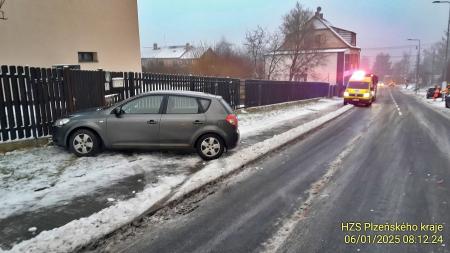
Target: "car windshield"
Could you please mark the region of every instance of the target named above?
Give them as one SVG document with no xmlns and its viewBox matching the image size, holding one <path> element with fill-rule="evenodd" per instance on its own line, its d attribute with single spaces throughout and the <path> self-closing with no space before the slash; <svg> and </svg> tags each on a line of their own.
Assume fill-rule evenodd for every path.
<svg viewBox="0 0 450 253">
<path fill-rule="evenodd" d="M 369 87 L 369 83 L 367 82 L 355 82 L 353 81 L 348 83 L 347 88 L 358 89 L 368 89 Z"/>
</svg>

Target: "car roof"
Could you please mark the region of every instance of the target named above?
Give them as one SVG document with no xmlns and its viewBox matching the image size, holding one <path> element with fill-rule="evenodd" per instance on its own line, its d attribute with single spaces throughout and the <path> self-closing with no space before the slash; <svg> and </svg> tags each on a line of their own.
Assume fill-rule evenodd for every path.
<svg viewBox="0 0 450 253">
<path fill-rule="evenodd" d="M 221 96 L 211 94 L 200 92 L 193 91 L 173 90 L 161 90 L 157 91 L 152 91 L 140 94 L 137 96 L 156 95 L 158 94 L 163 95 L 178 95 L 191 96 L 205 98 L 221 98 Z"/>
</svg>

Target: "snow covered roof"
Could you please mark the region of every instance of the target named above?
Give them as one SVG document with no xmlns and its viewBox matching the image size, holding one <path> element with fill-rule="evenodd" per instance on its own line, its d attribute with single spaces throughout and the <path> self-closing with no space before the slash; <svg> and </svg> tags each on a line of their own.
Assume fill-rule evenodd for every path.
<svg viewBox="0 0 450 253">
<path fill-rule="evenodd" d="M 152 47 L 144 47 L 142 51 L 142 58 L 149 58 L 168 59 L 181 58 L 186 51 L 186 46 L 172 46 L 168 47 L 157 47 L 159 48 L 155 49 Z"/>
<path fill-rule="evenodd" d="M 183 59 L 196 59 L 201 57 L 207 50 L 203 48 L 191 48 L 190 50 L 186 51 L 187 52 L 180 57 Z"/>
<path fill-rule="evenodd" d="M 349 47 L 352 48 L 358 49 L 360 48 L 353 45 L 352 46 L 351 36 L 356 33 L 354 32 L 333 26 L 331 23 L 319 15 L 314 15 L 312 19 L 312 21 L 316 29 L 328 29 L 343 42 Z"/>
<path fill-rule="evenodd" d="M 184 45 L 180 46 L 156 47 L 144 47 L 141 52 L 142 58 L 165 59 L 196 59 L 201 57 L 206 50 L 202 48 L 196 48 L 192 46 L 188 45 Z"/>
</svg>

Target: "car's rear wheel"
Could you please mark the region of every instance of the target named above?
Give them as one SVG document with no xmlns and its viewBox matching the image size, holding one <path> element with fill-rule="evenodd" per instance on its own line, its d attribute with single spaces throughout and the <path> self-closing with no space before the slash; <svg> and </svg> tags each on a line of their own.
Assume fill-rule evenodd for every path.
<svg viewBox="0 0 450 253">
<path fill-rule="evenodd" d="M 72 152 L 76 155 L 80 157 L 85 156 L 92 156 L 96 154 L 99 150 L 100 145 L 99 140 L 96 134 L 93 132 L 87 129 L 79 129 L 72 134 L 69 141 L 69 147 Z"/>
<path fill-rule="evenodd" d="M 223 153 L 225 149 L 224 143 L 220 137 L 214 134 L 206 134 L 199 138 L 197 142 L 196 148 L 197 152 L 202 159 L 207 160 L 211 160 L 219 158 Z"/>
</svg>

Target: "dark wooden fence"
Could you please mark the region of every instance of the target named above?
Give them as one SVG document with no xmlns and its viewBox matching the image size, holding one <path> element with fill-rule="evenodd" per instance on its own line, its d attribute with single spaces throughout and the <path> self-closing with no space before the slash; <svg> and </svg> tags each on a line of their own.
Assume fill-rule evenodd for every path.
<svg viewBox="0 0 450 253">
<path fill-rule="evenodd" d="M 195 91 L 208 93 L 222 96 L 230 105 L 234 109 L 239 106 L 240 98 L 239 92 L 240 86 L 240 80 L 238 79 L 208 77 L 185 75 L 156 74 L 151 73 L 116 72 L 105 73 L 106 97 L 114 96 L 111 102 L 116 102 L 146 92 L 158 90 L 178 90 Z M 123 82 L 123 87 L 118 88 L 114 86 L 115 81 L 119 83 Z"/>
<path fill-rule="evenodd" d="M 58 118 L 68 113 L 66 105 L 62 71 L 53 69 L 6 66 L 1 66 L 0 77 L 0 141 L 14 140 L 33 137 L 48 136 L 51 132 L 51 127 L 53 122 Z"/>
<path fill-rule="evenodd" d="M 52 126 L 56 119 L 66 116 L 74 111 L 111 104 L 145 92 L 160 90 L 183 90 L 203 92 L 222 96 L 235 110 L 240 104 L 240 80 L 236 79 L 182 75 L 124 72 L 87 71 L 66 69 L 32 68 L 28 67 L 1 66 L 0 71 L 0 142 L 28 138 L 35 138 L 50 135 Z M 245 80 L 245 107 L 257 106 L 318 97 L 330 96 L 330 87 L 328 83 L 285 82 L 279 81 L 252 80 Z"/>
<path fill-rule="evenodd" d="M 324 97 L 332 95 L 334 91 L 333 86 L 330 87 L 329 83 L 315 82 L 298 82 L 280 81 L 258 80 L 245 80 L 245 106 L 248 107 L 273 104 L 292 101 L 301 100 L 320 97 Z"/>
</svg>

